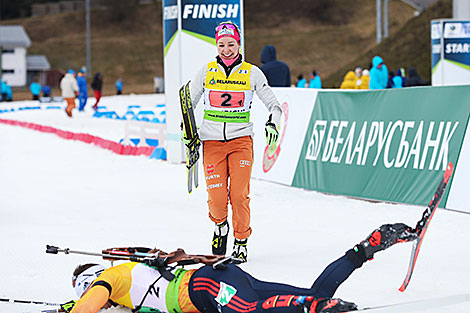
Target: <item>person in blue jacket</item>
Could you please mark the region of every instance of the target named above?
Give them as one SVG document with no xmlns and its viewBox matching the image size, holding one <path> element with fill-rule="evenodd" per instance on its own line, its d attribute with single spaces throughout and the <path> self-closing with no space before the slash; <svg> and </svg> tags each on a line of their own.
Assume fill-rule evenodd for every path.
<svg viewBox="0 0 470 313">
<path fill-rule="evenodd" d="M 261 53 L 261 61 L 263 64 L 260 68 L 265 75 L 268 81 L 269 86 L 274 87 L 290 87 L 291 83 L 290 70 L 288 66 L 283 62 L 276 59 L 276 48 L 272 45 L 266 45 L 263 49 Z"/>
<path fill-rule="evenodd" d="M 6 97 L 5 101 L 10 101 L 8 102 L 12 101 L 12 95 L 13 97 L 12 90 L 12 89 L 10 85 L 6 84 L 5 85 L 5 93 Z"/>
<path fill-rule="evenodd" d="M 392 79 L 393 83 L 393 87 L 391 88 L 403 88 L 403 79 L 401 75 L 402 75 L 401 69 L 397 70 L 396 74 Z"/>
<path fill-rule="evenodd" d="M 78 97 L 79 103 L 79 111 L 84 111 L 84 109 L 86 105 L 88 96 L 87 93 L 87 85 L 86 74 L 84 70 L 80 70 L 77 75 L 77 82 L 79 89 L 79 93 Z"/>
<path fill-rule="evenodd" d="M 1 80 L 0 79 L 1 85 L 0 89 L 1 93 L 0 101 L 6 101 L 7 99 L 7 83 L 5 81 Z"/>
<path fill-rule="evenodd" d="M 375 56 L 372 60 L 372 67 L 370 71 L 370 74 L 369 89 L 384 89 L 387 87 L 388 77 L 388 71 L 387 66 L 383 63 L 383 59 L 379 56 Z"/>
<path fill-rule="evenodd" d="M 307 86 L 307 80 L 302 76 L 304 75 L 300 74 L 297 76 L 297 80 L 296 87 L 299 88 L 306 88 Z"/>
<path fill-rule="evenodd" d="M 36 81 L 33 81 L 30 85 L 30 90 L 32 94 L 32 99 L 35 100 L 39 100 L 39 98 L 42 87 L 40 83 Z"/>
<path fill-rule="evenodd" d="M 317 70 L 313 70 L 311 74 L 309 85 L 308 87 L 311 88 L 321 89 L 322 88 L 322 84 L 321 79 L 319 75 Z"/>
<path fill-rule="evenodd" d="M 122 93 L 124 83 L 122 79 L 120 78 L 118 78 L 115 83 L 116 90 L 116 94 L 119 95 L 123 94 Z"/>
<path fill-rule="evenodd" d="M 51 87 L 48 85 L 44 85 L 42 89 L 43 95 L 43 97 L 50 97 L 51 95 Z"/>
</svg>

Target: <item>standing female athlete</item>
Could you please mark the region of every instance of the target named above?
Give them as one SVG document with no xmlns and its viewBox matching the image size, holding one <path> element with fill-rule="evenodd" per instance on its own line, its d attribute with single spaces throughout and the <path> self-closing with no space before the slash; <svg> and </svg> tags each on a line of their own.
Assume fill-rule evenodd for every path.
<svg viewBox="0 0 470 313">
<path fill-rule="evenodd" d="M 212 254 L 225 255 L 226 251 L 229 226 L 227 220 L 229 199 L 232 209 L 232 220 L 235 238 L 232 256 L 242 262 L 247 262 L 247 238 L 251 235 L 249 198 L 250 182 L 253 160 L 253 125 L 250 121 L 250 110 L 255 92 L 270 112 L 265 131 L 268 146 L 276 143 L 278 138 L 278 128 L 282 110 L 263 73 L 258 67 L 244 61 L 240 52 L 240 32 L 237 26 L 231 22 L 223 22 L 217 26 L 215 36 L 218 53 L 216 60 L 205 65 L 191 82 L 190 89 L 192 104 L 196 106 L 202 96 L 204 100 L 204 115 L 202 124 L 199 131 L 199 136 L 203 144 L 203 161 L 208 194 L 209 217 L 216 224 L 212 243 Z"/>
</svg>

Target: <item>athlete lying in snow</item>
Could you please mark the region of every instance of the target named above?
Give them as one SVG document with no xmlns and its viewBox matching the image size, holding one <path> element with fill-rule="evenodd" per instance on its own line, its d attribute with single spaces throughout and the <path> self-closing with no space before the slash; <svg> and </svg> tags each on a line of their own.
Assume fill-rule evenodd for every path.
<svg viewBox="0 0 470 313">
<path fill-rule="evenodd" d="M 96 313 L 102 308 L 118 304 L 142 312 L 171 312 L 177 313 L 214 312 L 240 313 L 257 312 L 290 313 L 308 312 L 313 313 L 335 313 L 356 310 L 356 304 L 333 297 L 336 290 L 350 275 L 355 270 L 367 261 L 373 258 L 374 253 L 386 249 L 396 243 L 415 240 L 418 236 L 414 229 L 402 223 L 383 225 L 371 233 L 366 239 L 347 251 L 344 255 L 327 266 L 310 288 L 301 288 L 284 284 L 267 282 L 258 280 L 234 264 L 227 264 L 221 269 L 206 265 L 194 270 L 177 269 L 174 273 L 174 278 L 169 281 L 163 277 L 157 269 L 141 263 L 129 262 L 114 266 L 107 269 L 101 265 L 95 264 L 78 265 L 73 274 L 73 285 L 77 294 L 81 298 L 76 302 L 72 301 L 62 306 L 66 312 L 81 313 Z"/>
</svg>

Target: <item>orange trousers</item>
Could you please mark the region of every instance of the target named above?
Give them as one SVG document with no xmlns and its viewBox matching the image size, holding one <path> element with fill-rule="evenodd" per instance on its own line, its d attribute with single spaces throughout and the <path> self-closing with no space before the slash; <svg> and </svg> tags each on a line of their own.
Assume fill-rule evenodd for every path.
<svg viewBox="0 0 470 313">
<path fill-rule="evenodd" d="M 228 202 L 229 200 L 232 208 L 232 220 L 235 239 L 244 239 L 249 237 L 252 231 L 250 225 L 250 211 L 249 202 L 250 182 L 253 159 L 253 142 L 251 136 L 244 136 L 227 142 L 215 141 L 203 141 L 203 159 L 205 176 L 208 195 L 209 216 L 211 220 L 217 223 L 225 221 L 228 215 Z"/>
<path fill-rule="evenodd" d="M 72 117 L 72 111 L 75 107 L 75 98 L 65 98 L 67 104 L 67 108 L 65 110 L 68 116 L 71 117 Z"/>
</svg>

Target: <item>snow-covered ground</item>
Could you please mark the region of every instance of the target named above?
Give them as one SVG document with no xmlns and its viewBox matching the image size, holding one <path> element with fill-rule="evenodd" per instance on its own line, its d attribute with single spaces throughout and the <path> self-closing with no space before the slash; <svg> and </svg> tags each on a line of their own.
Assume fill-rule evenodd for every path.
<svg viewBox="0 0 470 313">
<path fill-rule="evenodd" d="M 0 298 L 22 299 L 53 302 L 63 302 L 76 298 L 71 285 L 71 273 L 77 264 L 101 261 L 97 257 L 74 255 L 50 255 L 45 253 L 46 244 L 77 250 L 100 252 L 103 248 L 125 246 L 148 246 L 170 251 L 180 247 L 191 253 L 209 253 L 213 226 L 207 215 L 207 195 L 203 184 L 189 196 L 186 190 L 185 166 L 143 157 L 122 156 L 86 143 L 65 140 L 53 135 L 0 123 Z M 367 202 L 288 187 L 252 179 L 251 200 L 253 233 L 248 244 L 249 262 L 241 267 L 259 279 L 289 283 L 307 288 L 327 265 L 364 238 L 376 227 L 384 223 L 403 222 L 413 226 L 421 216 L 424 207 Z M 418 300 L 470 292 L 470 272 L 468 268 L 470 232 L 470 215 L 440 209 L 436 213 L 426 236 L 411 283 L 404 293 L 398 291 L 408 267 L 411 244 L 401 244 L 376 255 L 375 259 L 358 270 L 338 289 L 336 296 L 363 306 L 372 306 Z M 99 136 L 117 141 L 123 136 L 123 122 L 92 118 L 90 110 L 71 119 L 67 118 L 62 110 L 31 110 L 0 114 L 0 119 L 16 119 Z M 20 305 L 0 302 L 0 312 L 33 312 L 45 307 L 33 305 Z M 470 302 L 441 308 L 427 309 L 421 312 L 470 312 Z M 202 172 L 200 182 L 204 183 Z"/>
</svg>

